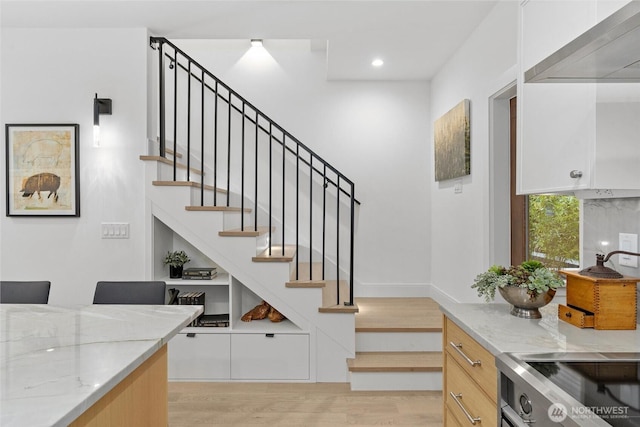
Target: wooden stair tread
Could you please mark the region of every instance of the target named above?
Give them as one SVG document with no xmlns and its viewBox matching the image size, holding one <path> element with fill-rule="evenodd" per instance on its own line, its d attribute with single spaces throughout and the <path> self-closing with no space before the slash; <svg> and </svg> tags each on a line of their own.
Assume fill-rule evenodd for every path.
<svg viewBox="0 0 640 427">
<path fill-rule="evenodd" d="M 442 371 L 443 363 L 441 352 L 356 352 L 356 357 L 352 359 L 348 359 L 348 367 L 350 372 L 435 372 Z"/>
<path fill-rule="evenodd" d="M 355 303 L 364 309 L 355 317 L 356 332 L 442 332 L 442 314 L 437 303 L 430 298 L 367 298 L 355 298 Z"/>
<path fill-rule="evenodd" d="M 257 237 L 261 235 L 266 234 L 270 231 L 268 226 L 258 226 L 256 231 L 254 226 L 245 226 L 244 229 L 235 229 L 220 231 L 218 236 L 229 237 Z M 272 234 L 275 230 L 275 227 L 271 227 Z"/>
<path fill-rule="evenodd" d="M 161 156 L 151 155 L 140 155 L 139 158 L 144 161 L 155 161 L 163 163 L 172 166 L 174 163 L 174 161 Z M 191 167 L 190 172 L 202 175 L 202 171 L 198 169 Z M 184 164 L 176 162 L 176 167 L 181 169 L 185 169 L 188 167 Z"/>
<path fill-rule="evenodd" d="M 188 211 L 214 211 L 235 212 L 240 212 L 242 209 L 238 207 L 216 206 L 187 206 L 184 208 Z M 246 213 L 251 212 L 251 209 L 245 207 L 244 212 Z"/>
<path fill-rule="evenodd" d="M 271 253 L 269 256 L 269 249 L 267 249 L 260 254 L 252 258 L 252 261 L 257 262 L 290 262 L 294 259 L 296 251 L 296 245 L 284 245 L 284 255 L 282 252 L 282 245 L 273 245 L 271 248 Z"/>
<path fill-rule="evenodd" d="M 201 188 L 201 183 L 192 181 L 153 181 L 151 185 L 158 186 L 169 186 L 184 187 L 188 187 Z M 217 188 L 211 185 L 205 184 L 204 189 L 211 191 L 215 191 L 226 194 L 227 192 L 225 189 Z"/>
<path fill-rule="evenodd" d="M 317 310 L 321 313 L 342 313 L 349 314 L 358 313 L 359 307 L 355 304 L 351 306 L 339 305 L 323 306 Z"/>
</svg>

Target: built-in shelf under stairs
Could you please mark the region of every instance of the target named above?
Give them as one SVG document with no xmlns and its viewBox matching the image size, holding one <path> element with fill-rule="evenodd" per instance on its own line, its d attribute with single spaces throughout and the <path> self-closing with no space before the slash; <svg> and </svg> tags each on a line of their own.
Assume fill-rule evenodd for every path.
<svg viewBox="0 0 640 427">
<path fill-rule="evenodd" d="M 356 331 L 356 357 L 348 361 L 348 366 L 352 390 L 442 390 L 442 316 L 437 304 L 431 298 L 355 298 L 355 302 L 359 309 L 355 319 Z"/>
</svg>

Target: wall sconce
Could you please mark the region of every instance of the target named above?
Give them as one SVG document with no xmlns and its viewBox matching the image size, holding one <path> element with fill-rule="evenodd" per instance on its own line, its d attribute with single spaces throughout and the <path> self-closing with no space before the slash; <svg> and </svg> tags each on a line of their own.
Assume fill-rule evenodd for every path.
<svg viewBox="0 0 640 427">
<path fill-rule="evenodd" d="M 251 46 L 254 47 L 263 47 L 263 40 L 261 39 L 251 39 Z"/>
<path fill-rule="evenodd" d="M 101 114 L 112 115 L 112 100 L 107 98 L 98 98 L 97 92 L 94 99 L 93 113 L 94 123 L 94 147 L 100 147 L 100 130 L 99 117 Z"/>
</svg>

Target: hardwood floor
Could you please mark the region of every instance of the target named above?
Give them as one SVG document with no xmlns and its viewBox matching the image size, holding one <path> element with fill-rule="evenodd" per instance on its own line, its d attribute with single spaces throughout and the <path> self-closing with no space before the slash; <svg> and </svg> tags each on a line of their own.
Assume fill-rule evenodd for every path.
<svg viewBox="0 0 640 427">
<path fill-rule="evenodd" d="M 327 427 L 346 426 L 373 426 L 378 425 L 428 427 L 442 426 L 442 391 L 351 391 L 349 383 L 197 383 L 169 382 L 169 427 L 215 426 L 249 426 L 266 425 L 275 427 L 286 426 L 304 427 L 309 426 Z"/>
</svg>

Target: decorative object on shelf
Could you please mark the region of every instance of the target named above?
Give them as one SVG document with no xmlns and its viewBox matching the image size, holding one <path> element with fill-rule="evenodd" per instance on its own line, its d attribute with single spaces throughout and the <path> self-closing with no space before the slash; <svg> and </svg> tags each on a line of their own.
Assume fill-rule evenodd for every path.
<svg viewBox="0 0 640 427">
<path fill-rule="evenodd" d="M 582 272 L 564 271 L 559 272 L 567 277 L 566 305 L 560 304 L 558 308 L 558 318 L 580 328 L 591 328 L 599 330 L 635 330 L 637 326 L 637 283 L 640 282 L 640 278 L 620 276 L 619 278 L 611 277 L 586 275 Z M 608 272 L 597 269 L 598 274 Z"/>
<path fill-rule="evenodd" d="M 166 255 L 163 263 L 169 265 L 170 269 L 170 278 L 182 278 L 183 268 L 184 264 L 188 263 L 190 260 L 184 250 L 178 251 L 168 251 L 167 255 Z"/>
<path fill-rule="evenodd" d="M 633 256 L 640 256 L 640 253 L 630 252 L 628 251 L 618 250 L 609 253 L 605 256 L 604 254 L 596 254 L 596 265 L 584 269 L 580 271 L 581 275 L 590 277 L 606 279 L 618 279 L 623 277 L 623 275 L 613 269 L 605 266 L 604 263 L 608 261 L 611 256 L 617 254 L 623 254 Z"/>
<path fill-rule="evenodd" d="M 178 300 L 177 299 L 179 294 L 179 290 L 175 288 L 172 288 L 168 290 L 169 295 L 169 299 L 167 305 L 176 305 L 178 304 Z"/>
<path fill-rule="evenodd" d="M 240 319 L 245 322 L 249 322 L 253 320 L 261 320 L 267 317 L 269 310 L 270 306 L 267 302 L 263 300 L 262 302 L 246 313 Z"/>
<path fill-rule="evenodd" d="M 188 268 L 183 270 L 182 275 L 182 279 L 189 280 L 211 280 L 217 276 L 217 269 L 214 267 L 210 267 L 204 268 L 201 267 L 197 268 Z"/>
<path fill-rule="evenodd" d="M 435 169 L 435 181 L 441 181 L 462 177 L 470 174 L 470 100 L 464 99 L 449 111 L 439 118 L 434 123 L 434 147 Z"/>
<path fill-rule="evenodd" d="M 79 124 L 6 124 L 6 130 L 7 216 L 80 216 L 79 155 Z"/>
<path fill-rule="evenodd" d="M 478 275 L 471 287 L 476 289 L 479 296 L 483 296 L 486 302 L 494 301 L 496 289 L 498 289 L 503 298 L 512 305 L 511 314 L 518 317 L 534 319 L 542 317 L 538 309 L 549 303 L 555 294 L 557 288 L 564 286 L 564 282 L 557 272 L 550 270 L 539 261 L 531 260 L 516 266 L 505 267 L 494 265 L 487 271 Z"/>
<path fill-rule="evenodd" d="M 265 301 L 263 300 L 260 304 L 256 306 L 251 310 L 244 314 L 240 319 L 245 322 L 249 322 L 253 320 L 261 320 L 267 318 L 275 323 L 280 322 L 287 318 Z"/>
</svg>

